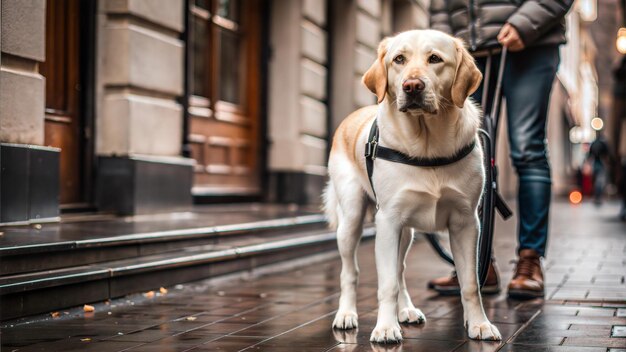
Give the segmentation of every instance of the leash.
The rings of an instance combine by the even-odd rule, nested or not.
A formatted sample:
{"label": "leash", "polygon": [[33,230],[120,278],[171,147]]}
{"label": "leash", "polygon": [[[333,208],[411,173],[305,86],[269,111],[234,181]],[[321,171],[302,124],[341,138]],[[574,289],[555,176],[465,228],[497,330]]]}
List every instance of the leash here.
{"label": "leash", "polygon": [[476,139],[459,150],[453,155],[449,157],[440,157],[430,158],[412,157],[399,151],[379,145],[379,130],[377,122],[377,118],[375,118],[370,129],[368,140],[365,147],[365,151],[366,167],[369,181],[376,203],[376,208],[379,208],[375,189],[373,183],[374,161],[378,158],[392,162],[400,163],[417,167],[439,167],[452,164],[461,160],[471,153],[474,149],[476,145]]}

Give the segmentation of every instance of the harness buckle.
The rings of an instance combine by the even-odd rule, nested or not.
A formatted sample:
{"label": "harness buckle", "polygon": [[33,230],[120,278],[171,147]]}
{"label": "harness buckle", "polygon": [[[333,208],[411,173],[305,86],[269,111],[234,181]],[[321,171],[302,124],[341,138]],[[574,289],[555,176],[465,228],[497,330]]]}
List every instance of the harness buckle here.
{"label": "harness buckle", "polygon": [[366,144],[365,157],[374,160],[376,159],[377,147],[378,144],[376,140],[374,138],[373,140],[367,143]]}

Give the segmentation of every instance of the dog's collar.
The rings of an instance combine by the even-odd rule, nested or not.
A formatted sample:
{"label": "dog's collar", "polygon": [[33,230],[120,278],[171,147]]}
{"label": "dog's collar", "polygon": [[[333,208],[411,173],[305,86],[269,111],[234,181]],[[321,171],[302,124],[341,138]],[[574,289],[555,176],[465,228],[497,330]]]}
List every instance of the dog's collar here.
{"label": "dog's collar", "polygon": [[474,149],[476,145],[476,139],[459,150],[454,155],[447,157],[423,158],[420,157],[416,158],[396,150],[384,147],[379,145],[379,130],[377,122],[377,118],[375,118],[370,129],[368,140],[365,147],[365,155],[367,172],[371,187],[376,199],[376,196],[373,185],[373,161],[378,158],[385,160],[409,165],[419,167],[439,167],[452,164],[461,160],[471,153]]}

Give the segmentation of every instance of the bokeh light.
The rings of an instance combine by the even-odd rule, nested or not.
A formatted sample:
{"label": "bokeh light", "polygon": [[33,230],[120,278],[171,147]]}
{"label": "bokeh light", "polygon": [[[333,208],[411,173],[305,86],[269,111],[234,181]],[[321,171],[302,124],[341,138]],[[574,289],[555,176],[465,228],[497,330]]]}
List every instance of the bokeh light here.
{"label": "bokeh light", "polygon": [[604,123],[602,119],[598,117],[596,117],[591,120],[591,126],[594,130],[598,131],[602,129],[604,125]]}
{"label": "bokeh light", "polygon": [[569,197],[570,203],[575,204],[579,204],[583,201],[582,200],[583,197],[581,192],[577,190],[573,190],[575,191],[570,192]]}
{"label": "bokeh light", "polygon": [[618,51],[622,54],[626,54],[626,28],[620,28],[618,32],[618,36],[616,42],[616,47]]}

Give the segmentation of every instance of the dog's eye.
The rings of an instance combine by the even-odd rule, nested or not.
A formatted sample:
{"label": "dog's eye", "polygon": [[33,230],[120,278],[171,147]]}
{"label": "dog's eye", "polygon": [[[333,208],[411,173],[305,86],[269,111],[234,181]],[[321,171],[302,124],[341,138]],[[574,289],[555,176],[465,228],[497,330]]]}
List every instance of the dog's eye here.
{"label": "dog's eye", "polygon": [[402,55],[397,55],[393,60],[395,63],[401,65],[405,63],[406,62],[406,58]]}
{"label": "dog's eye", "polygon": [[438,55],[434,54],[433,54],[428,58],[428,62],[432,64],[444,62],[443,61]]}

